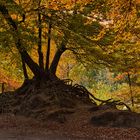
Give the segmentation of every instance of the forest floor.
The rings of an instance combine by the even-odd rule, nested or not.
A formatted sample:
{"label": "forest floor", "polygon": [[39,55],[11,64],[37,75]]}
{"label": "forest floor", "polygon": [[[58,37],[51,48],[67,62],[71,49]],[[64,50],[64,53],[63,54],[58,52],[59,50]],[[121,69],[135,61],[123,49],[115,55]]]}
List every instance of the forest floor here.
{"label": "forest floor", "polygon": [[109,105],[105,104],[99,106],[94,102],[89,99],[89,95],[85,94],[88,92],[82,87],[77,85],[66,84],[61,81],[56,81],[45,83],[39,84],[31,80],[31,83],[17,91],[0,94],[0,113],[1,111],[0,120],[0,140],[119,140],[140,140],[140,114],[135,113],[130,111],[121,111],[116,108]]}
{"label": "forest floor", "polygon": [[[85,112],[81,113],[79,117],[78,113],[77,119],[75,119],[71,118],[68,122],[62,123],[55,122],[50,120],[47,122],[43,123],[32,118],[28,118],[21,116],[16,116],[8,114],[0,116],[0,140],[139,140],[140,136],[140,130],[135,128],[121,128],[113,127],[115,128],[109,127],[96,127],[87,122],[87,118],[91,117],[89,113]],[[72,116],[75,117],[77,117],[76,116]]]}

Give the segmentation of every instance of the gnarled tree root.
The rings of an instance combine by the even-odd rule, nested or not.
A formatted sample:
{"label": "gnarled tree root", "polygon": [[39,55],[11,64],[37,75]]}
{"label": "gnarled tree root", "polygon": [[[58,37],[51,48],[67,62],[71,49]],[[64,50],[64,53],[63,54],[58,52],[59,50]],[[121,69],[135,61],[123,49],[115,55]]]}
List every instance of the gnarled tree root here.
{"label": "gnarled tree root", "polygon": [[124,106],[130,111],[131,111],[130,107],[126,104],[125,103],[120,101],[121,100],[114,100],[111,98],[107,100],[102,100],[97,98],[84,87],[84,86],[77,84],[72,85],[73,81],[70,79],[66,79],[65,78],[64,83],[70,85],[75,89],[78,90],[81,94],[81,96],[85,94],[92,98],[93,103],[97,104],[96,103],[96,101],[100,102],[100,105],[98,106],[106,105],[112,107],[117,108],[117,106]]}

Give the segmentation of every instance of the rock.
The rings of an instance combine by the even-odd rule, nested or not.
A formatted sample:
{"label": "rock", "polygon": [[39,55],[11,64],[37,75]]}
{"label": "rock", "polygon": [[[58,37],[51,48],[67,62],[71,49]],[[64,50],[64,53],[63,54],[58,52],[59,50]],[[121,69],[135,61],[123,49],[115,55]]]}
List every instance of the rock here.
{"label": "rock", "polygon": [[100,126],[115,127],[131,127],[140,128],[140,114],[139,114],[132,112],[127,111],[115,110],[107,110],[105,111],[104,111],[94,114],[91,120],[91,123],[95,126]]}

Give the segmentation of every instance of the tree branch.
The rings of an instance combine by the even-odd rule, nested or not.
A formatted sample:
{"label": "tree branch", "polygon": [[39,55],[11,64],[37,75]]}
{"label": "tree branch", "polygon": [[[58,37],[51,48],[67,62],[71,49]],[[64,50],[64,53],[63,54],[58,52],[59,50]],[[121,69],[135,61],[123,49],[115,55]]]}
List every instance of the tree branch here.
{"label": "tree branch", "polygon": [[[38,65],[34,62],[27,52],[22,46],[21,44],[21,40],[19,36],[18,29],[17,25],[11,17],[8,10],[7,9],[4,5],[0,4],[0,11],[1,13],[4,17],[11,29],[12,30],[14,31],[13,36],[15,40],[15,43],[16,47],[18,50],[22,58],[29,67],[35,76],[39,76],[43,73],[40,69]],[[16,33],[16,38],[15,36]]]}

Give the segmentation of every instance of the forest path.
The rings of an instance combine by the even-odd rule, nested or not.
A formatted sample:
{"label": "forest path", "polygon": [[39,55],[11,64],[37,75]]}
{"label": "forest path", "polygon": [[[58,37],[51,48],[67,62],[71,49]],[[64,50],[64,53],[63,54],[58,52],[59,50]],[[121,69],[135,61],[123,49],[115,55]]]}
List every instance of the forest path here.
{"label": "forest path", "polygon": [[[16,117],[9,114],[7,115],[0,115],[0,140],[86,140],[87,138],[85,137],[69,135],[63,134],[65,133],[60,133],[55,130],[54,131],[46,129],[47,128],[42,128],[40,123],[35,120],[29,119],[25,119],[25,117],[19,116],[21,117]],[[88,139],[90,140],[90,138]]]}
{"label": "forest path", "polygon": [[71,121],[70,119],[65,123],[58,123],[53,121],[49,121],[41,123],[42,122],[31,118],[26,118],[22,116],[15,116],[10,114],[4,115],[0,115],[0,140],[119,140],[140,140],[140,130],[135,128],[122,128],[102,127],[96,127],[87,123],[86,119],[89,118],[89,114],[83,111],[79,113],[81,114],[73,114],[73,116],[71,116]]}
{"label": "forest path", "polygon": [[[7,131],[8,130],[2,131],[0,129],[0,140],[85,140],[88,138],[84,137],[69,136],[71,135],[68,136],[55,134],[47,134],[43,135],[39,134],[32,135],[24,134],[25,133],[21,134],[18,134],[17,130],[16,133],[14,130],[10,131],[9,130]],[[92,138],[90,139],[89,137],[88,140],[95,140]]]}

